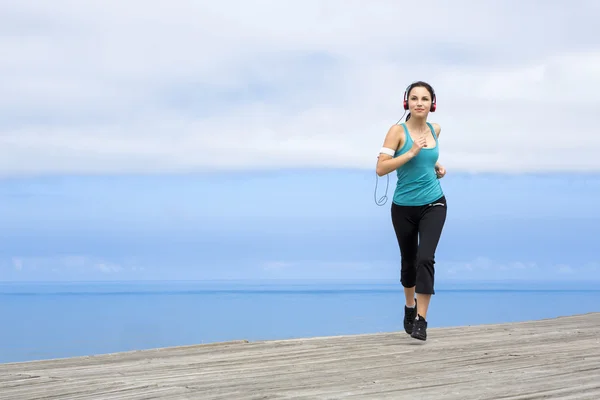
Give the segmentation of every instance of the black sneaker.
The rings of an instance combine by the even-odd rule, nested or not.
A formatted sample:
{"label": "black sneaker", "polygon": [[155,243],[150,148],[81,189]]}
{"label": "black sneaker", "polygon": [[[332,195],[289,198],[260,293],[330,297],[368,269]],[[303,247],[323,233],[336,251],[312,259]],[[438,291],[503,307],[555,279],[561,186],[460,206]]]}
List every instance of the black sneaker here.
{"label": "black sneaker", "polygon": [[417,315],[417,319],[414,322],[414,326],[411,335],[411,337],[419,340],[425,341],[427,337],[427,332],[426,334],[427,326],[427,321],[422,317],[419,315]]}
{"label": "black sneaker", "polygon": [[415,298],[415,304],[414,308],[410,308],[405,305],[404,309],[405,313],[404,318],[404,328],[407,334],[411,334],[413,330],[413,326],[417,313],[417,307],[416,303],[417,301]]}

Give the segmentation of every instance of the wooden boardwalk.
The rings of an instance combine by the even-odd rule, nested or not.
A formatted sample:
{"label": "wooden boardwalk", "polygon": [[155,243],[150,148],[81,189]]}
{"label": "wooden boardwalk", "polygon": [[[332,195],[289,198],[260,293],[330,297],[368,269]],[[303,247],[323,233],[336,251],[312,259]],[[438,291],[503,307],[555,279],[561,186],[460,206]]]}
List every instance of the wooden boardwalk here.
{"label": "wooden boardwalk", "polygon": [[227,399],[417,399],[421,400],[470,399],[559,399],[600,400],[600,313],[582,315],[522,323],[438,329],[430,329],[428,342],[415,341],[403,332],[248,343],[243,342],[170,348],[77,358],[0,365],[0,400],[70,399],[141,399]]}

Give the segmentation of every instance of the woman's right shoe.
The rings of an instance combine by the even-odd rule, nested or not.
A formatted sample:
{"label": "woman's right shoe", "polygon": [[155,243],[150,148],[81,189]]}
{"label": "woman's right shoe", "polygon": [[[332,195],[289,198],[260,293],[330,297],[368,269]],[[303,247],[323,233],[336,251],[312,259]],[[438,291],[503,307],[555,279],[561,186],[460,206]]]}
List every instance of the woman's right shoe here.
{"label": "woman's right shoe", "polygon": [[411,337],[419,340],[425,341],[427,338],[427,321],[417,314],[417,319],[415,319],[413,326],[413,331],[412,329]]}

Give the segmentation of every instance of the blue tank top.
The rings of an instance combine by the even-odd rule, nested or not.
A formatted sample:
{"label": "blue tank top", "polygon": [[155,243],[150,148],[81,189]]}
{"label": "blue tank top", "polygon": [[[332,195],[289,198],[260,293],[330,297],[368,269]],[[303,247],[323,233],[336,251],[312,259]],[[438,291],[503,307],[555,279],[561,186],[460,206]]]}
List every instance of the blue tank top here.
{"label": "blue tank top", "polygon": [[[431,131],[437,145],[433,148],[429,148],[425,147],[421,149],[418,155],[397,169],[397,183],[393,198],[393,202],[398,205],[417,206],[428,204],[438,199],[443,196],[443,191],[435,171],[435,165],[439,156],[439,144],[437,136],[432,125],[428,122],[427,124]],[[403,126],[406,138],[404,145],[395,154],[396,157],[405,153],[413,146],[413,141],[404,122]]]}

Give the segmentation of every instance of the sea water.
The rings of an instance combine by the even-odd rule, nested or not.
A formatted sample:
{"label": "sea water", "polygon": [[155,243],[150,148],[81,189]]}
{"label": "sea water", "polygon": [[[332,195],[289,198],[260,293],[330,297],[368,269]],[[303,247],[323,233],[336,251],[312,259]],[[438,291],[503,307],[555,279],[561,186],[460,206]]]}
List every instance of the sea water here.
{"label": "sea water", "polygon": [[[402,331],[404,297],[400,283],[356,282],[115,282],[72,283],[0,283],[0,363],[101,354],[114,352],[245,339],[249,341],[382,332]],[[597,283],[573,283],[567,284],[532,282],[472,283],[439,283],[428,316],[430,328],[524,321],[600,311],[600,289]]]}

